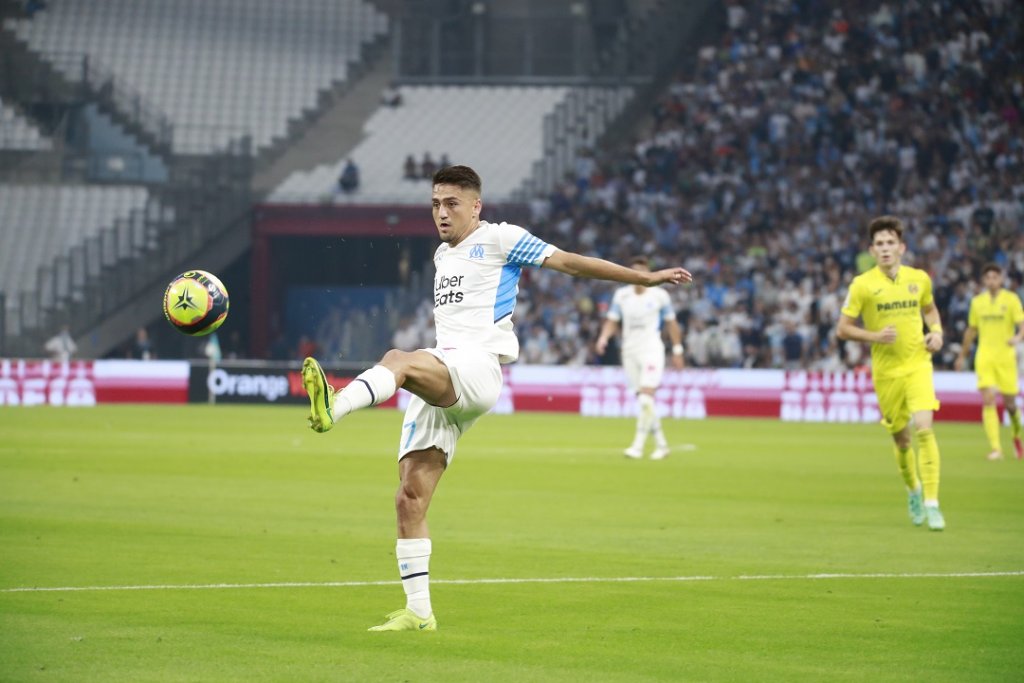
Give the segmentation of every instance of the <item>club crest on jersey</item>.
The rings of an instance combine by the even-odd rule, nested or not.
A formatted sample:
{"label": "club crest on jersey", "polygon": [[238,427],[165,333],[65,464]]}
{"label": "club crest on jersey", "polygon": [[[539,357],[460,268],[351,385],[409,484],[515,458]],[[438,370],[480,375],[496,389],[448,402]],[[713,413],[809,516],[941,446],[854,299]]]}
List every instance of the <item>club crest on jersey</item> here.
{"label": "club crest on jersey", "polygon": [[908,285],[908,292],[911,294],[916,294],[919,292],[919,288],[917,284],[912,283]]}
{"label": "club crest on jersey", "polygon": [[469,252],[469,258],[477,260],[483,259],[485,254],[484,247],[478,244],[472,247]]}

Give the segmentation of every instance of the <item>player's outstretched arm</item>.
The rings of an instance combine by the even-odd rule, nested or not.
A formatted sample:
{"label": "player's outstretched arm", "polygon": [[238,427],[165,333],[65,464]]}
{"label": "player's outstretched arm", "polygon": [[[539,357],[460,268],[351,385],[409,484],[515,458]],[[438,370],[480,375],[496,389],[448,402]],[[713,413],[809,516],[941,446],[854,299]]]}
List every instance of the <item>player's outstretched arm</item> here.
{"label": "player's outstretched arm", "polygon": [[682,267],[671,268],[648,272],[625,267],[599,258],[585,256],[571,252],[557,250],[543,262],[543,266],[568,274],[574,277],[597,279],[644,286],[655,286],[661,284],[679,284],[692,281],[692,275]]}

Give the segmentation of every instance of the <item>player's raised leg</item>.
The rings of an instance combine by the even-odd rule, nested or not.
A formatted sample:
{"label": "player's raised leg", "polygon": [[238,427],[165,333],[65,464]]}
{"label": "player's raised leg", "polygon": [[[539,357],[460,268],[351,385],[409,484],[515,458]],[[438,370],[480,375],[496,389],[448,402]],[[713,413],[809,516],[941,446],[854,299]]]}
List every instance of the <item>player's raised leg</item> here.
{"label": "player's raised leg", "polygon": [[437,627],[430,600],[429,583],[429,562],[432,549],[426,517],[433,494],[446,467],[446,454],[438,447],[407,453],[399,463],[400,481],[395,500],[398,532],[396,551],[399,573],[407,599],[406,608],[388,614],[384,624],[370,628],[369,631],[435,631]]}
{"label": "player's raised leg", "polygon": [[450,406],[456,399],[454,388],[446,366],[433,354],[422,350],[411,352],[392,350],[387,352],[378,364],[360,374],[338,393],[334,392],[318,362],[312,358],[305,359],[303,366],[303,383],[311,401],[310,427],[319,433],[329,431],[337,421],[354,411],[379,404],[391,398],[399,388],[404,388],[422,398],[431,405]]}
{"label": "player's raised leg", "polygon": [[310,428],[318,432],[324,432],[330,430],[334,423],[333,411],[335,400],[335,392],[333,387],[328,383],[326,375],[317,361],[313,358],[307,356],[303,363],[302,372],[303,386],[308,395],[310,402],[310,415],[308,419]]}

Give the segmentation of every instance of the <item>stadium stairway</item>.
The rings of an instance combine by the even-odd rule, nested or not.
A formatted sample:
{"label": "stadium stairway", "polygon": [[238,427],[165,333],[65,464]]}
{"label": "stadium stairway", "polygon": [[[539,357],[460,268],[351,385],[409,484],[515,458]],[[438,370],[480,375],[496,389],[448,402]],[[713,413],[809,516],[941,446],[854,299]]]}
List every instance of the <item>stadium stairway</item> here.
{"label": "stadium stairway", "polygon": [[[27,281],[27,291],[4,292],[7,303],[19,302],[19,321],[0,321],[0,353],[37,356],[42,343],[65,323],[70,323],[83,357],[102,357],[136,329],[141,321],[148,322],[161,312],[151,304],[158,299],[167,278],[180,269],[193,267],[194,255],[202,251],[207,268],[224,267],[247,249],[252,156],[245,144],[215,156],[173,156],[170,143],[174,134],[166,118],[96,64],[79,55],[68,56],[82,63],[82,77],[76,81],[55,68],[49,60],[31,50],[6,27],[0,27],[0,96],[13,107],[30,115],[38,108],[49,112],[90,102],[142,146],[164,159],[173,177],[166,187],[154,189],[155,203],[165,209],[146,218],[147,228],[144,238],[130,226],[113,224],[83,242],[67,245],[73,255],[40,264],[38,273]],[[4,179],[22,182],[34,181],[58,182],[67,170],[60,148],[50,151],[4,153]]]}
{"label": "stadium stairway", "polygon": [[140,95],[127,86],[95,60],[90,60],[84,55],[70,53],[59,55],[60,60],[77,60],[80,64],[78,81],[73,81],[55,67],[51,61],[36,53],[7,26],[0,24],[0,95],[29,111],[36,102],[71,104],[87,100],[93,102],[118,125],[154,153],[166,158],[171,154],[172,128],[168,119]]}
{"label": "stadium stairway", "polygon": [[28,116],[15,104],[6,101],[0,95],[0,183],[6,180],[22,180],[26,179],[44,181],[58,177],[61,171],[62,157],[59,143],[44,134],[33,124]]}
{"label": "stadium stairway", "polygon": [[172,167],[173,183],[149,189],[151,200],[143,211],[101,227],[82,239],[67,238],[58,256],[36,266],[23,280],[30,291],[0,292],[0,305],[9,315],[0,315],[0,355],[39,356],[44,341],[68,323],[84,358],[104,356],[141,327],[162,315],[158,303],[167,281],[176,273],[196,267],[198,255],[204,268],[219,270],[238,258],[249,245],[251,157],[245,154],[224,154]]}
{"label": "stadium stairway", "polygon": [[93,323],[82,328],[78,338],[79,354],[84,357],[101,357],[112,350],[139,327],[163,316],[153,301],[158,301],[169,278],[202,262],[204,268],[215,271],[225,268],[244,254],[251,244],[250,207],[282,178],[311,161],[317,162],[352,149],[361,137],[362,122],[378,105],[381,91],[388,85],[391,71],[390,56],[384,39],[364,50],[362,68],[350,70],[349,80],[321,93],[317,108],[290,122],[288,135],[254,154],[247,146],[229,149],[222,155],[174,155],[169,162],[172,182],[156,196],[175,213],[171,220],[160,221],[157,233],[161,246],[131,259],[122,259],[108,266],[90,290],[95,293],[121,291],[125,295],[99,303]]}
{"label": "stadium stairway", "polygon": [[392,72],[391,54],[386,50],[375,48],[377,56],[367,55],[363,62],[367,69],[361,74],[354,74],[347,84],[347,91],[321,98],[322,108],[310,115],[303,126],[295,125],[293,133],[279,151],[271,150],[260,158],[253,181],[253,194],[262,198],[284,181],[293,172],[332,162],[343,157],[363,139],[363,124],[379,106],[381,93],[389,84]]}

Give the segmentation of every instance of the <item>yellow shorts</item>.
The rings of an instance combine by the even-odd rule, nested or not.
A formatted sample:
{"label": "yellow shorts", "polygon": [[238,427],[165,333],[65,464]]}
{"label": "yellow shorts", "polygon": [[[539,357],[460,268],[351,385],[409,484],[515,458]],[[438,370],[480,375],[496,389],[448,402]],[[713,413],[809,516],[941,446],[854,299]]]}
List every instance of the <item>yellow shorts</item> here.
{"label": "yellow shorts", "polygon": [[1016,395],[1019,391],[1018,373],[1016,359],[1013,355],[1005,359],[991,359],[987,355],[979,353],[975,362],[975,368],[977,376],[977,385],[979,389],[990,388],[996,388],[1002,395]]}
{"label": "yellow shorts", "polygon": [[933,370],[930,364],[901,377],[874,379],[874,385],[882,418],[881,423],[890,433],[895,434],[903,430],[908,424],[913,413],[924,411],[937,411],[940,405],[934,392]]}

